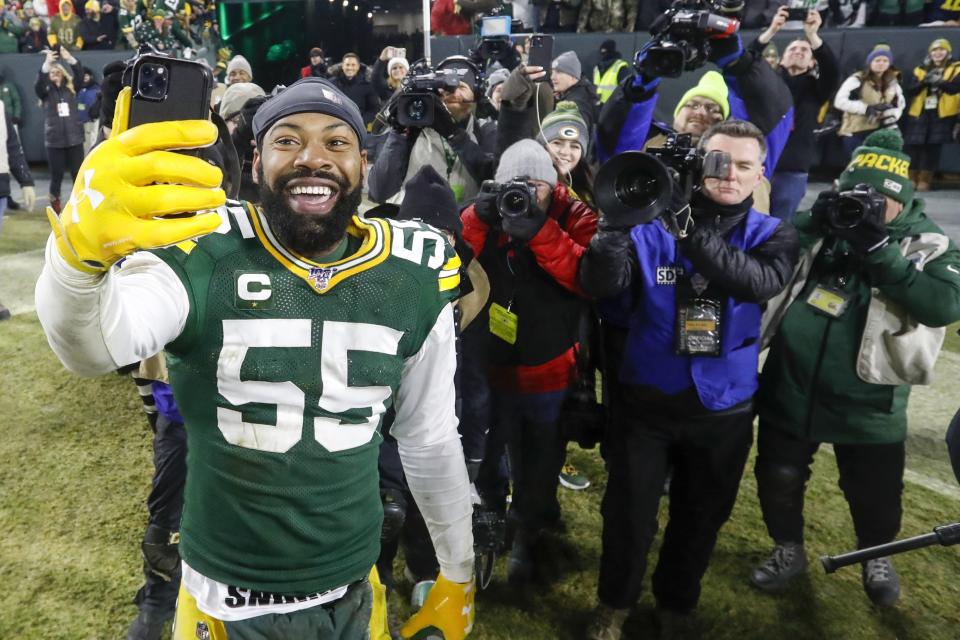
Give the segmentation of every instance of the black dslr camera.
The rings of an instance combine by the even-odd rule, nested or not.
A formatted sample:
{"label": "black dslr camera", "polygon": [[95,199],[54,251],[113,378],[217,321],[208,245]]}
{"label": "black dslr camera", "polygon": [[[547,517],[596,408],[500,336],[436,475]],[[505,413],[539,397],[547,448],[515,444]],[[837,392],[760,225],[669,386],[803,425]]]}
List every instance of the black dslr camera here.
{"label": "black dslr camera", "polygon": [[885,196],[875,191],[870,184],[856,184],[853,189],[845,191],[839,193],[834,205],[828,207],[824,212],[826,224],[833,230],[846,230],[856,228],[866,219],[884,220],[886,201]]}
{"label": "black dslr camera", "polygon": [[403,127],[424,128],[432,126],[435,120],[435,112],[440,91],[454,91],[459,85],[459,76],[456,70],[450,69],[435,71],[427,67],[421,67],[416,74],[411,74],[406,77],[402,85],[400,94],[397,99],[397,120],[399,125]]}
{"label": "black dslr camera", "polygon": [[504,512],[479,505],[475,505],[472,518],[472,529],[474,541],[475,563],[475,571],[478,585],[482,590],[487,587],[492,577],[496,558],[507,549],[507,526]]}
{"label": "black dslr camera", "polygon": [[605,218],[615,226],[625,227],[649,223],[667,211],[677,189],[682,190],[687,201],[693,190],[705,178],[727,177],[731,158],[727,153],[715,151],[702,155],[693,144],[691,135],[671,133],[663,147],[650,147],[644,152],[633,151],[617,154],[600,168],[595,180],[596,201]]}
{"label": "black dslr camera", "polygon": [[684,70],[692,70],[701,66],[707,61],[710,51],[710,38],[731,36],[739,30],[740,23],[736,16],[743,9],[743,0],[675,0],[672,6],[654,21],[650,31],[653,38],[646,47],[646,54],[636,66],[638,71],[650,77],[679,77]]}
{"label": "black dslr camera", "polygon": [[487,180],[482,183],[481,190],[489,194],[496,194],[496,208],[502,218],[522,218],[528,216],[531,211],[536,204],[536,189],[523,179],[517,178],[503,184],[492,180]]}

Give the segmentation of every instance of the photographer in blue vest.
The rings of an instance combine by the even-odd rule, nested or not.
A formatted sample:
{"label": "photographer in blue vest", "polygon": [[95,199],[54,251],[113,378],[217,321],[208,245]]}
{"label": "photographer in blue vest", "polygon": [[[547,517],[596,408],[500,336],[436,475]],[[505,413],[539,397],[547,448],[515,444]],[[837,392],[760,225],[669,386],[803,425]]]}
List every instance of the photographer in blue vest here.
{"label": "photographer in blue vest", "polygon": [[762,304],[779,293],[791,277],[798,254],[797,234],[791,226],[752,208],[753,190],[763,177],[767,149],[763,133],[752,123],[728,119],[709,128],[696,147],[704,159],[720,159],[713,174],[696,185],[688,201],[676,192],[667,211],[651,223],[629,226],[606,214],[580,265],[579,282],[586,293],[598,298],[622,295],[629,300],[629,323],[619,374],[611,399],[612,422],[605,447],[609,478],[602,505],[603,530],[597,606],[587,638],[609,640],[619,639],[624,620],[638,600],[647,564],[646,558],[656,532],[656,517],[668,470],[672,467],[669,517],[652,586],[661,624],[698,637],[692,613],[698,603],[701,582],[721,526],[730,516],[752,440],[753,396],[756,391]]}

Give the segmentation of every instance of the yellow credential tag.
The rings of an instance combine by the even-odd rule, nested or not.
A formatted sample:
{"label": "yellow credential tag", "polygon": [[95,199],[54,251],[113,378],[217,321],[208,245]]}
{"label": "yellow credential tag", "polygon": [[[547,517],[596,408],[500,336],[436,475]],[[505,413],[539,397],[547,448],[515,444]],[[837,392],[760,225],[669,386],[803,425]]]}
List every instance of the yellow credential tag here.
{"label": "yellow credential tag", "polygon": [[492,303],[489,312],[489,327],[492,334],[512,345],[516,343],[517,338],[518,320],[518,316],[507,309],[496,303]]}
{"label": "yellow credential tag", "polygon": [[821,286],[817,286],[807,299],[807,303],[826,314],[832,317],[836,318],[842,315],[846,309],[849,299],[838,291]]}

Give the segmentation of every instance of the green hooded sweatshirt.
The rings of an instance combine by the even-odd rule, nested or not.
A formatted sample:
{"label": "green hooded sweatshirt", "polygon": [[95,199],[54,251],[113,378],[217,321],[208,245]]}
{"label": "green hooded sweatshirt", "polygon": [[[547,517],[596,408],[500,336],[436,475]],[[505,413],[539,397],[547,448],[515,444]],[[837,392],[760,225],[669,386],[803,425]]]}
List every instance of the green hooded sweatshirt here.
{"label": "green hooded sweatshirt", "polygon": [[[873,286],[902,308],[918,322],[931,327],[941,327],[960,319],[960,251],[951,240],[946,252],[927,263],[921,272],[901,253],[898,240],[924,233],[946,234],[923,214],[923,200],[914,199],[887,227],[891,241],[889,245],[864,258],[847,252],[847,243],[837,240],[836,250],[829,250],[834,239],[827,237],[801,294],[791,303],[771,343],[756,399],[762,425],[776,427],[808,441],[847,444],[897,443],[906,439],[906,408],[911,385],[886,385],[865,383],[856,375],[856,364]],[[831,318],[806,302],[818,284],[838,288],[849,297],[848,308],[839,318]],[[795,221],[803,249],[809,249],[825,235],[808,212],[799,215]]]}

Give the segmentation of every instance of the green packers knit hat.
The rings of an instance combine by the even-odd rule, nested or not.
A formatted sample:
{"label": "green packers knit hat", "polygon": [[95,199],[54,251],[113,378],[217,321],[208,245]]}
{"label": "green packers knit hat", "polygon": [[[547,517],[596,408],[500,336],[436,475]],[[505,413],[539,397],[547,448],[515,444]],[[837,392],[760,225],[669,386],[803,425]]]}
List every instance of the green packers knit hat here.
{"label": "green packers knit hat", "polygon": [[909,177],[910,157],[903,152],[903,139],[897,128],[879,130],[869,135],[861,146],[854,150],[851,161],[838,179],[839,190],[847,190],[858,184],[865,183],[873,186],[876,191],[906,205],[913,199],[914,186]]}
{"label": "green packers knit hat", "polygon": [[586,124],[575,102],[569,101],[561,101],[556,105],[555,110],[546,116],[542,122],[542,134],[540,140],[545,144],[557,139],[563,139],[575,141],[579,144],[582,150],[586,151],[589,143],[589,136]]}

